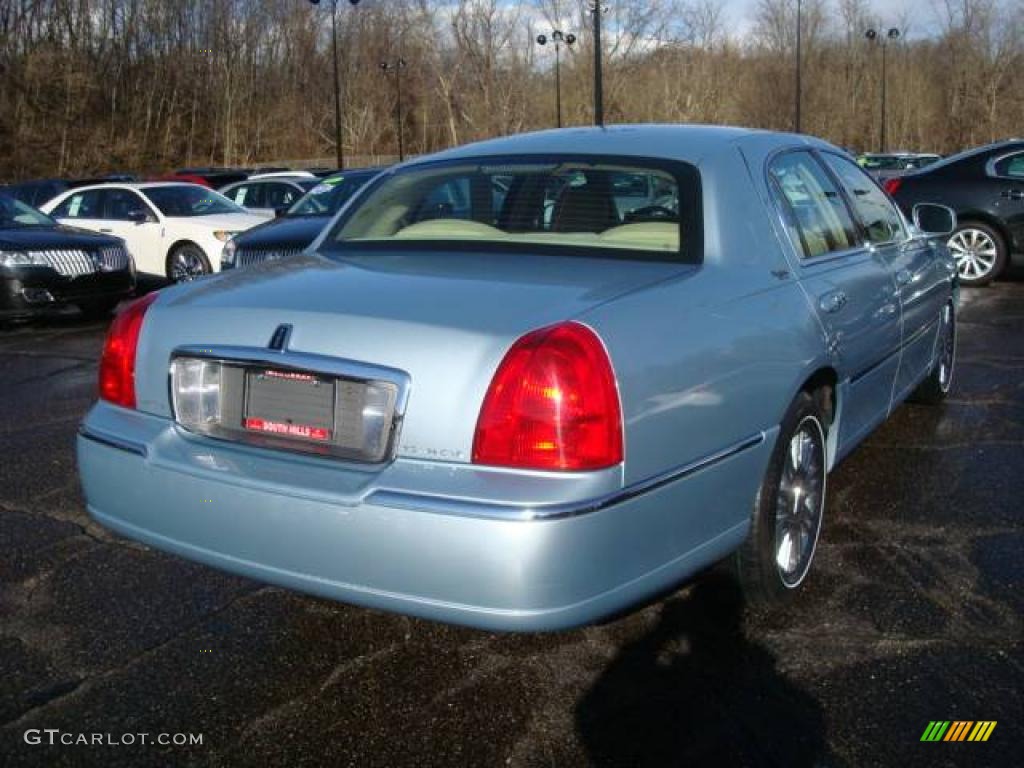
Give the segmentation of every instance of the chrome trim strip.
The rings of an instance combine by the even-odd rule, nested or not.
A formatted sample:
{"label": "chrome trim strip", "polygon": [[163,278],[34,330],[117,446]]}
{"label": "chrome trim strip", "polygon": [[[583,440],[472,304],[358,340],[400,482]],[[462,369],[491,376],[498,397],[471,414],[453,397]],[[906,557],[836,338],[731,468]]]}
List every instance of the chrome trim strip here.
{"label": "chrome trim strip", "polygon": [[1024,154],[1024,147],[1017,146],[1017,148],[992,157],[986,162],[985,169],[986,175],[991,178],[1014,181],[1020,181],[1020,177],[1003,176],[996,173],[995,167],[1001,162],[1016,155]]}
{"label": "chrome trim strip", "polygon": [[398,395],[395,406],[395,417],[403,417],[407,407],[411,380],[409,374],[402,370],[345,359],[310,353],[298,352],[290,349],[279,351],[262,347],[184,345],[177,347],[171,352],[171,359],[182,356],[215,360],[222,362],[249,365],[257,364],[280,369],[291,369],[345,378],[392,383],[398,388]]}
{"label": "chrome trim strip", "polygon": [[319,455],[279,443],[272,439],[254,434],[227,434],[210,431],[191,430],[181,424],[176,413],[173,381],[174,361],[180,357],[198,358],[247,367],[256,365],[279,369],[316,373],[332,377],[390,384],[396,391],[386,449],[380,460],[335,456],[338,460],[349,460],[366,467],[380,467],[394,460],[399,442],[411,386],[411,378],[407,372],[398,369],[312,353],[297,352],[292,350],[235,346],[214,346],[184,345],[172,349],[167,381],[168,396],[174,422],[187,433],[230,442],[236,445],[248,445],[259,448],[288,451],[299,454]]}
{"label": "chrome trim strip", "polygon": [[83,423],[79,426],[78,434],[83,438],[117,449],[137,455],[143,458],[148,458],[148,449],[146,445],[98,430]]}
{"label": "chrome trim strip", "polygon": [[762,443],[766,438],[765,432],[760,432],[706,457],[669,470],[602,496],[576,501],[534,506],[512,503],[463,500],[401,491],[381,490],[373,491],[364,499],[364,503],[393,508],[465,517],[514,521],[557,520],[595,512],[629,500],[701,471]]}

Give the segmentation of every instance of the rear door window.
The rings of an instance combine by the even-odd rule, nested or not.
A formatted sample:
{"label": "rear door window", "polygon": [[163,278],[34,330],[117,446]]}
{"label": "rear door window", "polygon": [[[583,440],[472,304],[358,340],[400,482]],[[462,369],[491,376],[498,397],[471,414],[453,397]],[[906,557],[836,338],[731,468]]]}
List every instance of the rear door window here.
{"label": "rear door window", "polygon": [[769,173],[773,182],[774,192],[779,200],[792,238],[804,258],[813,258],[854,248],[857,243],[857,228],[838,188],[817,160],[807,151],[793,151],[778,156],[769,164]]}
{"label": "rear door window", "polygon": [[238,205],[251,208],[256,207],[263,207],[262,202],[263,197],[260,184],[242,184],[230,191],[226,196]]}
{"label": "rear door window", "polygon": [[132,216],[139,213],[150,215],[151,211],[138,194],[130,190],[124,189],[111,188],[106,191],[105,197],[103,218],[114,220],[131,220]]}
{"label": "rear door window", "polygon": [[263,189],[263,201],[260,207],[277,209],[288,206],[298,200],[300,194],[292,185],[278,182],[276,183],[266,183],[262,185]]}
{"label": "rear door window", "polygon": [[75,193],[66,198],[62,203],[55,208],[51,215],[53,218],[66,219],[100,219],[103,215],[103,190],[89,190]]}
{"label": "rear door window", "polygon": [[888,243],[902,239],[905,235],[902,219],[891,200],[866,173],[849,160],[830,153],[823,153],[824,160],[839,179],[864,228],[870,242],[876,245]]}

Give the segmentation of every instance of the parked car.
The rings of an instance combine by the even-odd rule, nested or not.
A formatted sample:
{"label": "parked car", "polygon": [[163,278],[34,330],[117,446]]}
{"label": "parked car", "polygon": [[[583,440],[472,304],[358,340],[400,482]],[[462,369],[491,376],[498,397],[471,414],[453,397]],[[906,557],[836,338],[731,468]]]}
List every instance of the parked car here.
{"label": "parked car", "polygon": [[135,286],[134,266],[122,239],[64,227],[37,210],[5,194],[0,194],[0,320],[11,321],[59,311],[72,305],[89,315],[107,314],[119,302],[130,295]]}
{"label": "parked car", "polygon": [[311,174],[298,174],[282,175],[274,173],[254,175],[245,180],[219,188],[219,192],[252,213],[268,217],[278,216],[289,208],[318,183],[318,179]]}
{"label": "parked car", "polygon": [[272,169],[261,169],[249,175],[249,179],[299,178],[304,179],[313,179],[317,178],[315,174],[310,171],[306,170]]}
{"label": "parked car", "polygon": [[105,176],[75,179],[55,179],[33,180],[13,184],[0,188],[1,192],[25,203],[34,208],[38,208],[59,194],[68,190],[84,186],[105,183],[136,181],[135,177],[129,174],[110,174]]}
{"label": "parked car", "polygon": [[42,210],[64,224],[115,235],[124,239],[139,271],[177,281],[187,281],[218,270],[220,251],[231,237],[266,220],[246,211],[216,192],[194,184],[149,182],[134,184],[110,184],[70,190],[48,202]]}
{"label": "parked car", "polygon": [[247,266],[299,254],[314,241],[329,220],[354,194],[382,170],[372,168],[347,171],[321,180],[279,218],[253,228],[229,240],[222,251],[221,270]]}
{"label": "parked car", "polygon": [[[713,127],[619,126],[548,131],[493,140],[422,158],[387,171],[340,212],[304,255],[152,294],[118,316],[103,351],[99,401],[81,425],[77,456],[89,511],[102,525],[158,548],[258,579],[344,601],[488,628],[545,631],[596,621],[658,594],[721,558],[732,558],[751,594],[783,602],[800,588],[812,563],[825,509],[826,473],[910,395],[939,402],[950,388],[955,353],[956,271],[942,239],[953,229],[954,214],[941,206],[917,205],[913,226],[873,181],[838,149],[809,137]],[[621,173],[652,177],[664,201],[620,219],[612,180]],[[465,218],[431,202],[456,191],[472,201]]]}
{"label": "parked car", "polygon": [[160,180],[186,180],[192,182],[196,179],[200,179],[202,184],[215,189],[246,179],[252,173],[252,169],[246,168],[212,167],[200,167],[198,168],[187,168],[177,169],[174,173],[164,177]]}
{"label": "parked car", "polygon": [[956,260],[961,282],[968,285],[984,285],[998,277],[1013,258],[1024,261],[1024,140],[1010,140],[977,148],[950,157],[923,170],[886,182],[886,189],[906,212],[921,202],[941,203],[954,209],[958,216],[958,228],[949,239],[948,244]]}
{"label": "parked car", "polygon": [[858,156],[858,163],[868,172],[877,177],[896,176],[911,171],[926,167],[942,159],[941,155],[930,153],[895,152],[897,153],[868,153]]}

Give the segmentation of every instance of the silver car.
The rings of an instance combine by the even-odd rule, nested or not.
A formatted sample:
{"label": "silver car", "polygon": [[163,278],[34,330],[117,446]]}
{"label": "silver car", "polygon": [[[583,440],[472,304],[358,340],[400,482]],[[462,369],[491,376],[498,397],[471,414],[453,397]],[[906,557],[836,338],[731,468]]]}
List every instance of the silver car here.
{"label": "silver car", "polygon": [[534,133],[466,146],[395,167],[368,184],[300,258],[161,290],[128,307],[113,324],[101,361],[100,399],[82,424],[77,451],[89,511],[102,525],[163,550],[264,581],[343,601],[474,626],[512,630],[552,630],[601,620],[674,586],[710,563],[729,557],[752,596],[783,602],[804,583],[823,526],[827,473],[909,396],[936,403],[949,391],[954,361],[957,295],[954,264],[939,239],[955,226],[951,210],[922,204],[909,223],[872,180],[840,150],[808,137],[715,127],[623,126]]}

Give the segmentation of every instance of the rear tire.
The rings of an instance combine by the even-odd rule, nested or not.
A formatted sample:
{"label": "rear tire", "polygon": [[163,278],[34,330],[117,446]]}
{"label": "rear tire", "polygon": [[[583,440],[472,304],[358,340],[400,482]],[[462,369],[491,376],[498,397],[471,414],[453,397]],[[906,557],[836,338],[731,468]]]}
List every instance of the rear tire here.
{"label": "rear tire", "polygon": [[939,338],[937,339],[938,353],[934,366],[928,376],[918,387],[911,396],[912,401],[928,404],[937,404],[943,401],[950,391],[955,364],[956,348],[956,310],[951,300],[943,309],[940,319]]}
{"label": "rear tire", "polygon": [[791,600],[805,580],[813,561],[822,524],[825,503],[827,458],[825,420],[818,400],[807,392],[801,392],[793,402],[782,422],[777,442],[756,499],[750,535],[736,555],[736,566],[740,582],[751,603],[756,606],[773,607]]}
{"label": "rear tire", "polygon": [[204,251],[198,246],[192,243],[185,243],[174,248],[169,254],[166,261],[166,275],[173,283],[187,282],[212,273],[212,267]]}
{"label": "rear tire", "polygon": [[999,276],[1004,269],[1008,258],[1008,251],[1005,239],[997,230],[985,223],[967,220],[959,223],[957,230],[949,238],[947,244],[955,260],[960,280],[963,285],[974,286],[986,285]]}

